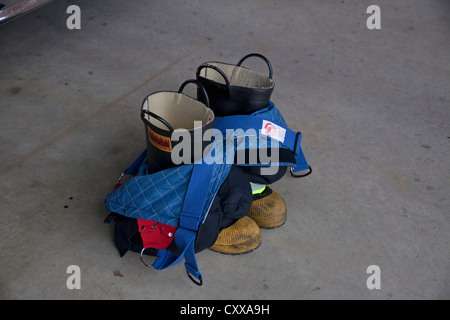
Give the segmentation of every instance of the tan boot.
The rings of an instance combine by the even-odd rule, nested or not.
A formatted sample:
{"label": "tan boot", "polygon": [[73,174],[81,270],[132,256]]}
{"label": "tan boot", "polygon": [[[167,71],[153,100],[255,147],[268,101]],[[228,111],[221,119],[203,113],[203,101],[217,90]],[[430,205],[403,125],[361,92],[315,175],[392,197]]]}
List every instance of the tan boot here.
{"label": "tan boot", "polygon": [[234,223],[234,224],[220,232],[218,238],[214,244],[210,249],[217,252],[225,254],[236,255],[248,253],[258,248],[262,241],[261,231],[257,224],[249,217],[245,216]]}
{"label": "tan boot", "polygon": [[253,202],[250,210],[247,216],[254,220],[259,227],[264,228],[270,229],[279,227],[283,225],[286,221],[287,217],[287,208],[284,201],[280,195],[276,192],[271,189],[267,186],[263,192],[256,196],[256,198]]}

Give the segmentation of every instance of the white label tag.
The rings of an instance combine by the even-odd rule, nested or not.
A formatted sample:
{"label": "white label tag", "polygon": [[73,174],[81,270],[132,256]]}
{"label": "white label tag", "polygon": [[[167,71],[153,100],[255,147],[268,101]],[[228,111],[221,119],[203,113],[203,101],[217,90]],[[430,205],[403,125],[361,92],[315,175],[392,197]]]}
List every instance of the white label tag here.
{"label": "white label tag", "polygon": [[284,143],[286,131],[287,130],[271,122],[264,120],[263,121],[263,126],[262,124],[261,134],[262,134],[277,140],[281,142],[282,143]]}

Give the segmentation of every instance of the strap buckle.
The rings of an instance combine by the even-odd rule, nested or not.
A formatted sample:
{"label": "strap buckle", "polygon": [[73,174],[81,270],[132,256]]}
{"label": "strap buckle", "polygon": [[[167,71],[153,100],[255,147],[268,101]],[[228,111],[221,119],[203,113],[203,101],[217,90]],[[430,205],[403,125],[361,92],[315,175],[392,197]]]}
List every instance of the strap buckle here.
{"label": "strap buckle", "polygon": [[[293,153],[294,151],[294,157],[295,157],[299,154],[299,150],[301,150],[301,147],[299,142],[301,141],[301,132],[297,132],[294,144],[294,148]],[[307,176],[311,174],[312,173],[312,169],[310,165],[308,165],[308,172],[304,174],[295,174],[293,165],[290,169],[290,173],[292,177],[297,178],[302,178]]]}
{"label": "strap buckle", "polygon": [[302,178],[307,176],[311,174],[312,173],[312,169],[311,166],[308,165],[308,167],[309,171],[307,173],[298,175],[299,174],[295,174],[294,169],[294,167],[291,167],[290,169],[290,173],[292,177],[297,178]]}
{"label": "strap buckle", "polygon": [[147,264],[144,260],[143,256],[146,249],[149,249],[144,247],[141,251],[140,254],[140,258],[141,262],[145,265],[144,266],[149,267],[153,266],[151,264]]}
{"label": "strap buckle", "polygon": [[187,275],[192,282],[196,285],[198,286],[202,286],[203,284],[203,279],[201,275],[199,275],[198,280],[198,282],[195,277],[188,272],[190,271],[186,271]]}

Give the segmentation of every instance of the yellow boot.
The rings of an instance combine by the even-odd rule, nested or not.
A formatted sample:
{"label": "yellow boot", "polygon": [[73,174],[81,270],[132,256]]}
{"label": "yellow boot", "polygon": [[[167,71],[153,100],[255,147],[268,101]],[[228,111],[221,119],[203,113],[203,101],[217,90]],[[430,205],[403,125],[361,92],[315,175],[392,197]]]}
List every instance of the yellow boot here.
{"label": "yellow boot", "polygon": [[276,228],[282,226],[286,222],[287,216],[287,208],[284,201],[280,195],[276,192],[266,186],[263,191],[253,195],[255,199],[253,202],[249,212],[247,216],[254,220],[259,227],[264,228],[271,229]]}
{"label": "yellow boot", "polygon": [[249,217],[245,216],[237,221],[229,227],[221,231],[214,245],[210,247],[211,250],[225,254],[236,255],[248,253],[258,248],[262,242],[261,230],[255,222]]}

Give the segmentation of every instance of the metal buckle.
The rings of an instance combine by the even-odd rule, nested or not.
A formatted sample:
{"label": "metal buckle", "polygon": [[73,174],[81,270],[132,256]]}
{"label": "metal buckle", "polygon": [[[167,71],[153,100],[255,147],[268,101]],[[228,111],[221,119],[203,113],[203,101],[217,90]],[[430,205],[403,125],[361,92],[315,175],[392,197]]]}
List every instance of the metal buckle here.
{"label": "metal buckle", "polygon": [[147,264],[144,260],[143,256],[144,252],[147,248],[143,248],[140,253],[140,259],[143,264],[147,267],[151,267],[152,265]]}
{"label": "metal buckle", "polygon": [[309,171],[307,173],[299,175],[294,173],[294,167],[291,167],[290,170],[291,176],[295,178],[302,178],[307,176],[311,174],[312,173],[312,169],[311,166],[308,165]]}
{"label": "metal buckle", "polygon": [[186,272],[189,278],[194,284],[198,286],[202,286],[203,284],[203,280],[201,274],[199,277],[198,282],[195,277],[193,277],[187,270]]}

